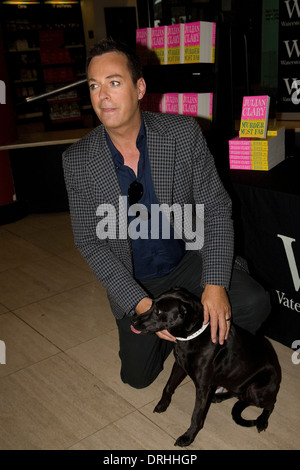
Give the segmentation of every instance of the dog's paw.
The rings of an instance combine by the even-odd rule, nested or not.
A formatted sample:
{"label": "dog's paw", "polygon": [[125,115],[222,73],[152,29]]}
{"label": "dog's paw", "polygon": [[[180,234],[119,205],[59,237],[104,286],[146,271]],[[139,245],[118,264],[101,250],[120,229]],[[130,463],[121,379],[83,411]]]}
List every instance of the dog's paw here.
{"label": "dog's paw", "polygon": [[177,439],[174,445],[176,446],[185,447],[189,446],[193,441],[194,439],[190,437],[191,436],[187,434],[187,432],[185,433]]}
{"label": "dog's paw", "polygon": [[263,422],[261,422],[259,421],[259,417],[256,422],[256,426],[257,430],[259,433],[266,430],[268,426],[268,421],[266,422],[261,421]]}
{"label": "dog's paw", "polygon": [[257,430],[259,433],[266,430],[268,426],[268,420],[270,412],[268,410],[264,410],[262,414],[256,419],[255,423]]}
{"label": "dog's paw", "polygon": [[165,411],[168,407],[170,402],[163,401],[161,400],[155,407],[153,411],[155,413],[161,413]]}
{"label": "dog's paw", "polygon": [[213,395],[212,400],[211,398],[211,403],[221,403],[223,400],[223,398],[217,395]]}

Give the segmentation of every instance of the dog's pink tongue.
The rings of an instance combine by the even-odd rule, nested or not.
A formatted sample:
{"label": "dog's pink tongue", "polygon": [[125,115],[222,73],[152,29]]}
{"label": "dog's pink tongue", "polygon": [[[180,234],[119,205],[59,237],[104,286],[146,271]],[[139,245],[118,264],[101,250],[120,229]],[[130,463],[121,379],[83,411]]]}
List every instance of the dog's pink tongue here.
{"label": "dog's pink tongue", "polygon": [[140,334],[142,332],[137,330],[131,325],[130,327],[132,331],[133,332],[137,334]]}

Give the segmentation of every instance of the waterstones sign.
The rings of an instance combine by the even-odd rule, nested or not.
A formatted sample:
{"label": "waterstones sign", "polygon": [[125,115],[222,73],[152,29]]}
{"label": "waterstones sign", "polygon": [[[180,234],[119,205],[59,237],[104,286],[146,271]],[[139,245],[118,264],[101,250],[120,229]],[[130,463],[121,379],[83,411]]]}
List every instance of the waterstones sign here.
{"label": "waterstones sign", "polygon": [[279,113],[300,113],[300,38],[299,34],[300,26],[300,0],[279,0],[279,35],[278,64],[278,109]]}
{"label": "waterstones sign", "polygon": [[235,185],[242,204],[243,212],[242,230],[245,235],[244,253],[249,263],[250,272],[271,293],[272,309],[269,319],[266,332],[268,336],[290,347],[295,340],[300,341],[300,235],[299,212],[299,199],[298,188],[295,186],[295,192],[288,193],[281,189],[282,187],[276,178],[276,187],[272,185],[275,180],[267,180],[271,190],[248,185]]}
{"label": "waterstones sign", "polygon": [[277,239],[279,244],[274,252],[277,253],[274,267],[276,271],[276,263],[277,265],[277,282],[273,282],[273,286],[278,286],[273,289],[274,294],[274,299],[277,303],[278,309],[277,326],[278,330],[275,339],[282,338],[282,342],[293,349],[297,349],[292,358],[294,364],[299,364],[300,342],[300,249],[300,238],[299,231],[297,237],[294,238],[286,235],[277,233]]}
{"label": "waterstones sign", "polygon": [[[276,234],[282,241],[288,264],[292,282],[294,287],[295,293],[299,293],[300,287],[300,277],[295,255],[293,248],[293,244],[297,241],[295,239],[281,234]],[[279,304],[280,305],[300,314],[300,298],[299,294],[295,294],[299,297],[296,300],[295,296],[289,296],[284,292],[279,290],[275,290],[277,295]]]}

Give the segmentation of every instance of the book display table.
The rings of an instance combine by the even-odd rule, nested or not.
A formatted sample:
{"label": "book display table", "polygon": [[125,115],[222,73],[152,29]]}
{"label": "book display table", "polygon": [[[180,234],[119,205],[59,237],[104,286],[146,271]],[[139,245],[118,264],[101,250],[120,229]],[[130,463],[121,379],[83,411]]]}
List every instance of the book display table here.
{"label": "book display table", "polygon": [[300,159],[296,157],[290,157],[268,172],[256,171],[230,170],[230,176],[233,192],[234,211],[236,223],[236,229],[241,241],[240,252],[246,257],[251,272],[271,294],[272,302],[272,310],[267,327],[266,334],[272,338],[294,349],[300,344],[300,186],[299,182],[300,168]]}

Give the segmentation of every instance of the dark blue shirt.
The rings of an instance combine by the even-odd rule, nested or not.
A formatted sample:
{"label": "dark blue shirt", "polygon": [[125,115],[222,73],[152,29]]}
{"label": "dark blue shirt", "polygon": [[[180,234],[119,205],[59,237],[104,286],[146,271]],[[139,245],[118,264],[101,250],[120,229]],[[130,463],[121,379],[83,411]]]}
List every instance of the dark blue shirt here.
{"label": "dark blue shirt", "polygon": [[[162,237],[162,214],[160,217],[160,222],[158,227],[154,225],[154,217],[151,218],[151,205],[159,203],[156,196],[153,183],[147,145],[145,127],[143,121],[137,139],[137,147],[140,153],[137,177],[132,169],[125,165],[121,153],[116,149],[107,133],[106,134],[107,142],[111,152],[122,194],[128,197],[128,189],[131,183],[136,180],[143,185],[143,195],[137,204],[142,204],[147,207],[150,217],[136,217],[136,215],[131,215],[130,208],[128,213],[129,229],[129,234],[131,238],[134,270],[135,277],[140,280],[158,278],[164,276],[173,270],[185,253],[185,245],[182,239],[174,238],[173,226],[170,226],[170,236],[167,240]],[[156,232],[157,239],[150,235]]]}

